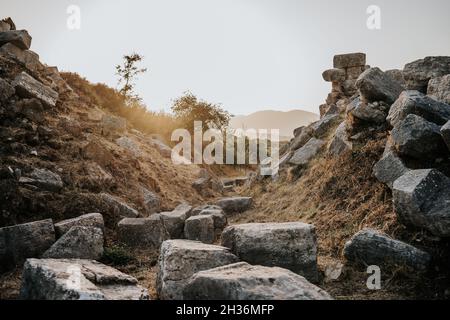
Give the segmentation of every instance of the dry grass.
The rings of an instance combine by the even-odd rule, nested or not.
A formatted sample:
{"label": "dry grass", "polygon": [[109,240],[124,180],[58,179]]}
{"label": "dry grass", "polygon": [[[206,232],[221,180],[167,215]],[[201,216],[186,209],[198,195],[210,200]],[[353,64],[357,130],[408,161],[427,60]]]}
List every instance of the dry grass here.
{"label": "dry grass", "polygon": [[254,222],[278,222],[301,221],[314,224],[318,233],[320,253],[334,257],[339,257],[345,242],[355,233],[364,227],[373,227],[392,234],[398,225],[392,207],[391,194],[386,188],[372,177],[372,168],[375,162],[379,159],[384,147],[384,140],[372,141],[360,150],[346,155],[340,158],[321,158],[314,161],[306,172],[296,181],[289,181],[288,177],[284,176],[275,182],[266,182],[245,191],[255,198],[255,209],[234,219],[233,223]]}

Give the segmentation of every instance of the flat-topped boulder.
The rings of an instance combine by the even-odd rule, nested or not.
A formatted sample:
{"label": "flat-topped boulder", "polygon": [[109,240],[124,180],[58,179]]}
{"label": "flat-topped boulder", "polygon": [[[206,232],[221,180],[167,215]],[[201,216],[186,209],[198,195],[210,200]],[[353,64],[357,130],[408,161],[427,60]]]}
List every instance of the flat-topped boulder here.
{"label": "flat-topped boulder", "polygon": [[204,243],[211,244],[215,241],[215,235],[214,220],[212,216],[208,215],[199,215],[197,216],[193,216],[186,220],[184,230],[185,239],[199,241]]}
{"label": "flat-topped boulder", "polygon": [[335,55],[333,60],[333,64],[334,68],[348,68],[352,67],[365,66],[366,62],[366,54],[364,53],[348,53],[350,54],[345,54]]}
{"label": "flat-topped boulder", "polygon": [[303,147],[294,152],[292,156],[289,161],[289,164],[293,165],[302,166],[306,166],[313,159],[319,154],[326,144],[324,140],[317,139],[312,137]]}
{"label": "flat-topped boulder", "polygon": [[445,103],[450,105],[450,74],[440,77],[434,78],[429,81],[427,92],[427,95],[439,102]]}
{"label": "flat-topped boulder", "polygon": [[392,127],[395,127],[410,114],[415,114],[429,121],[439,125],[445,124],[450,118],[450,105],[437,101],[417,91],[404,91],[396,102],[392,105],[387,118]]}
{"label": "flat-topped boulder", "polygon": [[113,268],[91,260],[67,259],[28,259],[24,265],[20,295],[20,299],[25,300],[148,300],[149,296],[147,290],[137,284],[138,280]]}
{"label": "flat-topped boulder", "polygon": [[395,181],[393,187],[393,195],[394,209],[401,222],[406,224],[425,229],[437,236],[444,237],[450,236],[450,179],[442,173],[434,169],[425,169],[421,170],[413,170],[408,172]]}
{"label": "flat-topped boulder", "polygon": [[159,214],[155,214],[148,218],[125,218],[118,223],[118,240],[123,243],[132,248],[136,248],[150,250],[158,250],[163,242],[171,237],[165,227],[163,220]]}
{"label": "flat-topped boulder", "polygon": [[183,296],[185,300],[332,300],[331,296],[323,290],[307,281],[305,278],[288,270],[276,267],[253,266],[246,263],[238,263],[198,272],[194,275],[186,286],[183,291]]}
{"label": "flat-topped boulder", "polygon": [[6,31],[0,32],[0,46],[2,46],[8,43],[10,43],[14,45],[23,50],[29,49],[31,45],[32,38],[26,30],[8,30],[10,31]]}
{"label": "flat-topped boulder", "polygon": [[16,92],[20,97],[25,98],[34,98],[38,99],[45,105],[49,107],[55,107],[59,97],[58,93],[51,88],[43,84],[32,77],[25,72],[21,72],[14,80],[14,85]]}
{"label": "flat-topped boulder", "polygon": [[103,215],[99,213],[91,213],[87,214],[74,218],[65,220],[59,222],[54,225],[56,233],[57,238],[59,238],[66,233],[73,227],[92,227],[101,229],[103,232],[104,228],[104,222]]}
{"label": "flat-topped boulder", "polygon": [[412,114],[410,114],[403,120],[392,130],[391,134],[393,146],[400,155],[417,159],[421,159],[434,158],[440,155],[445,155],[448,151],[440,131],[440,127],[434,123],[430,122],[419,116]]}
{"label": "flat-topped boulder", "polygon": [[228,248],[206,244],[200,242],[185,240],[169,240],[162,243],[158,265],[158,271],[156,283],[157,291],[160,299],[165,300],[181,300],[183,297],[183,290],[192,275],[200,271],[206,270],[238,262],[238,258],[230,252]]}
{"label": "flat-topped boulder", "polygon": [[365,266],[370,265],[377,265],[381,267],[407,267],[419,271],[425,271],[429,266],[431,259],[429,254],[401,241],[395,240],[378,231],[370,229],[364,229],[353,236],[351,240],[346,243],[344,250],[344,254],[347,260],[353,263],[360,264]]}
{"label": "flat-topped boulder", "polygon": [[296,132],[295,137],[290,144],[290,149],[291,151],[295,151],[302,147],[313,137],[314,133],[314,129],[308,126],[309,127],[302,127],[301,131]]}
{"label": "flat-topped boulder", "polygon": [[382,101],[391,104],[395,102],[401,93],[404,89],[401,84],[393,78],[386,74],[378,68],[370,68],[362,73],[359,77],[356,83],[356,86],[361,94],[365,102],[377,102]]}
{"label": "flat-topped boulder", "polygon": [[431,56],[433,57],[428,57],[414,61],[405,65],[403,72],[409,90],[418,90],[426,94],[427,87],[430,79],[450,74],[450,56]]}
{"label": "flat-topped boulder", "polygon": [[102,229],[93,227],[74,226],[60,238],[43,254],[42,258],[65,259],[82,259],[97,260],[101,258],[103,254],[104,237]]}
{"label": "flat-topped boulder", "polygon": [[120,216],[123,217],[135,218],[139,217],[139,212],[118,198],[106,193],[101,193],[100,196],[103,202],[107,205],[109,210],[115,214]]}
{"label": "flat-topped boulder", "polygon": [[2,228],[0,228],[0,269],[8,269],[21,264],[28,258],[39,258],[46,250],[52,246],[55,241],[55,233],[53,223],[51,219],[33,222]]}
{"label": "flat-topped boulder", "polygon": [[224,198],[218,201],[217,204],[225,213],[225,214],[240,213],[244,212],[250,209],[253,203],[253,199],[250,197],[232,197],[228,198]]}
{"label": "flat-topped boulder", "polygon": [[273,267],[281,267],[292,271],[305,277],[310,281],[314,282],[318,281],[317,256],[317,240],[314,226],[298,222],[293,222],[289,223],[255,223],[231,226],[226,228],[222,235],[222,245],[228,248],[242,260],[251,264]]}

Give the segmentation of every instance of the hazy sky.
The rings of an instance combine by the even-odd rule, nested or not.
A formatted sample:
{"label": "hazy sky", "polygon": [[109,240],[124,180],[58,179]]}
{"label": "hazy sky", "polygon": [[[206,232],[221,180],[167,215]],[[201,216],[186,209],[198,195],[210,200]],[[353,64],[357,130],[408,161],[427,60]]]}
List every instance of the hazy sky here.
{"label": "hazy sky", "polygon": [[[152,110],[170,109],[171,101],[188,90],[203,99],[221,104],[234,114],[246,114],[264,109],[287,110],[299,108],[318,113],[318,107],[325,99],[331,87],[320,78],[322,71],[331,67],[334,53],[367,52],[368,64],[386,69],[403,67],[405,63],[430,55],[450,55],[450,0],[340,0],[317,0],[313,1],[291,0],[51,0],[0,0],[0,15],[13,17],[18,28],[28,29],[33,37],[32,49],[39,53],[42,61],[68,71],[76,71],[90,80],[116,86],[114,66],[120,62],[122,55],[135,51],[145,56],[145,65],[150,70],[138,80],[137,91]],[[368,15],[365,11],[369,5],[378,5],[381,10],[381,30],[369,30],[366,25]],[[81,30],[67,29],[67,7],[73,3],[81,8]]]}

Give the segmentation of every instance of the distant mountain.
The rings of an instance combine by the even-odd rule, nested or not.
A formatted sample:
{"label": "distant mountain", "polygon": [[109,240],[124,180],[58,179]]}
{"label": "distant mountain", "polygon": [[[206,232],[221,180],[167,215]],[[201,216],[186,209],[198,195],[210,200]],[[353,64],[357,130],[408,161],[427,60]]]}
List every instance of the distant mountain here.
{"label": "distant mountain", "polygon": [[307,125],[319,119],[318,115],[310,112],[299,110],[294,110],[286,112],[281,111],[265,110],[266,111],[261,111],[245,116],[236,116],[231,119],[230,124],[231,128],[236,129],[280,129],[280,137],[284,137],[284,139],[289,139],[293,137],[293,130],[301,126]]}

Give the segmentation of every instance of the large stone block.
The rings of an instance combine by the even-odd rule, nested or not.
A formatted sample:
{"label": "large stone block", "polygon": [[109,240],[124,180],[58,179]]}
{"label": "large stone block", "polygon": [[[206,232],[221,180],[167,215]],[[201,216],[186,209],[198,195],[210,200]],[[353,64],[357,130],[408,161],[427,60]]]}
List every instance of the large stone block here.
{"label": "large stone block", "polygon": [[227,214],[240,213],[246,211],[250,209],[253,203],[253,201],[251,197],[233,197],[229,198],[225,198],[221,199],[216,204]]}
{"label": "large stone block", "polygon": [[39,221],[2,228],[0,228],[0,269],[6,270],[21,264],[28,258],[39,258],[55,241],[55,233],[53,223],[51,219]]}
{"label": "large stone block", "polygon": [[322,140],[314,138],[311,138],[304,146],[296,151],[290,159],[289,162],[290,164],[300,166],[305,166],[313,159],[319,154],[322,149],[326,144],[326,142]]}
{"label": "large stone block", "polygon": [[2,46],[8,43],[10,43],[24,50],[29,49],[31,45],[32,38],[28,33],[26,30],[8,30],[10,31],[6,31],[0,32],[0,46]]}
{"label": "large stone block", "polygon": [[147,290],[137,285],[137,279],[134,278],[108,266],[99,263],[95,261],[74,259],[44,259],[40,260],[36,259],[29,259],[25,264],[22,277],[22,284],[20,294],[20,299],[27,300],[148,300],[149,296]]}
{"label": "large stone block", "polygon": [[20,97],[25,98],[34,98],[38,99],[45,105],[49,107],[55,107],[59,97],[58,93],[49,87],[36,80],[25,72],[23,72],[16,76],[14,81],[14,85],[16,92]]}
{"label": "large stone block", "polygon": [[425,169],[423,170],[413,170],[408,172],[394,182],[393,189],[393,195],[394,209],[401,222],[406,224],[425,229],[437,236],[446,237],[450,237],[450,178],[435,169]]}
{"label": "large stone block", "polygon": [[434,78],[429,81],[427,92],[428,95],[437,101],[450,105],[450,74],[449,74],[442,77],[440,77]]}
{"label": "large stone block", "polygon": [[381,182],[387,185],[391,190],[395,181],[396,180],[407,172],[410,171],[409,170],[404,163],[392,150],[388,150],[383,156],[381,160],[376,163],[373,169],[373,173],[376,178]]}
{"label": "large stone block", "polygon": [[308,282],[305,278],[285,269],[274,267],[252,266],[246,263],[238,263],[199,272],[195,274],[184,289],[183,292],[184,299],[189,300],[332,300],[331,296],[326,292],[318,287]]}
{"label": "large stone block", "polygon": [[450,105],[439,102],[417,91],[404,91],[396,102],[392,105],[387,118],[392,127],[397,126],[399,122],[406,118],[410,114],[415,114],[431,122],[441,125],[445,124],[450,118]]}
{"label": "large stone block", "polygon": [[228,248],[186,240],[169,240],[162,243],[158,266],[158,271],[156,285],[159,298],[163,300],[181,300],[183,297],[183,290],[192,275],[200,271],[206,270],[238,262],[238,258],[230,252]]}
{"label": "large stone block", "polygon": [[91,227],[74,226],[57,241],[43,254],[42,258],[67,259],[84,259],[97,260],[101,258],[103,254],[104,237],[102,229]]}
{"label": "large stone block", "polygon": [[118,223],[118,237],[119,241],[133,248],[145,249],[154,251],[159,249],[163,242],[171,237],[165,227],[163,220],[159,214],[155,214],[148,218],[125,218]]}
{"label": "large stone block", "polygon": [[98,228],[104,231],[104,222],[103,215],[99,213],[92,213],[84,215],[71,219],[64,220],[59,222],[54,225],[57,237],[60,237],[66,233],[73,227],[89,227]]}
{"label": "large stone block", "polygon": [[356,86],[359,90],[365,102],[377,102],[382,101],[391,104],[395,102],[401,93],[404,89],[401,84],[391,77],[387,75],[378,68],[370,68],[362,73],[359,77],[356,83]]}
{"label": "large stone block", "polygon": [[46,169],[35,169],[26,177],[21,177],[19,181],[22,184],[26,184],[35,186],[42,189],[55,192],[60,191],[63,187],[63,183],[61,177],[57,174],[50,171]]}
{"label": "large stone block", "polygon": [[419,160],[424,159],[434,158],[438,155],[445,155],[448,151],[441,135],[439,126],[411,113],[393,129],[391,134],[393,146],[400,155],[414,158]]}
{"label": "large stone block", "polygon": [[189,240],[193,240],[198,241],[209,244],[213,243],[215,239],[215,235],[214,220],[212,216],[202,215],[197,216],[193,216],[186,220],[184,230],[185,238]]}
{"label": "large stone block", "polygon": [[408,64],[404,68],[403,73],[409,90],[417,90],[426,93],[428,84],[430,79],[450,74],[450,56],[438,56],[434,57],[427,57],[423,59],[417,60]]}
{"label": "large stone block", "polygon": [[242,260],[255,265],[260,265],[272,267],[274,266],[288,269],[305,277],[310,281],[314,282],[318,281],[317,258],[317,242],[314,226],[302,223],[293,222],[291,223],[257,223],[231,226],[226,228],[222,235],[222,245],[228,248]]}
{"label": "large stone block", "polygon": [[360,66],[362,67],[366,65],[366,54],[362,53],[351,53],[349,54],[343,54],[334,56],[333,62],[334,68],[347,68]]}
{"label": "large stone block", "polygon": [[429,254],[410,245],[400,241],[392,239],[378,231],[370,229],[364,229],[353,236],[351,240],[345,244],[344,254],[348,261],[359,264],[366,265],[376,265],[382,267],[407,267],[419,271],[425,271],[429,266],[431,259]]}

